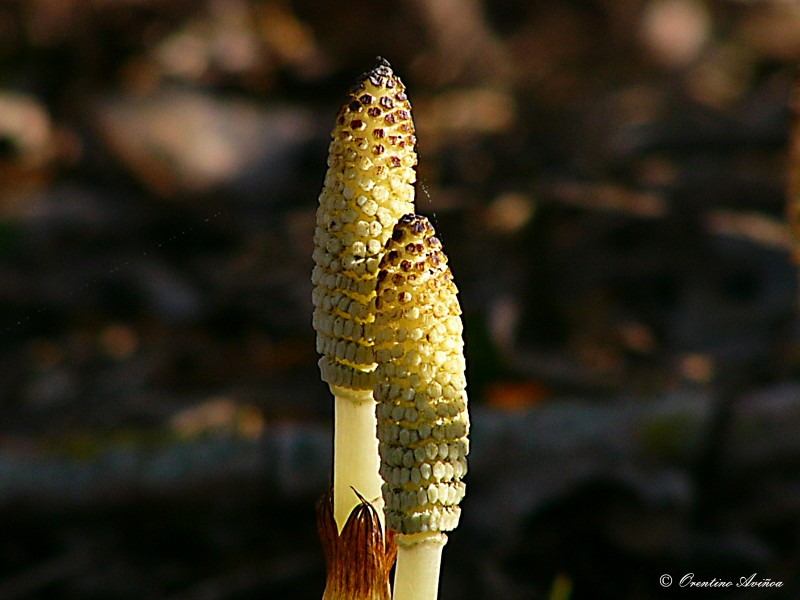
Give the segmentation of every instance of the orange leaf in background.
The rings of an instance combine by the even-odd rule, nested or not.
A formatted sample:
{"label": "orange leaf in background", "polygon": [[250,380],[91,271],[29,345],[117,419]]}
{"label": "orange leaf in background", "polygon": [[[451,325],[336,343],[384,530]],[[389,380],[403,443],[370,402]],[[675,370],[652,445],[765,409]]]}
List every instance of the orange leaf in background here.
{"label": "orange leaf in background", "polygon": [[549,389],[539,381],[531,380],[520,382],[510,381],[495,383],[487,388],[486,396],[490,406],[511,411],[527,409],[540,403],[548,398],[551,394]]}

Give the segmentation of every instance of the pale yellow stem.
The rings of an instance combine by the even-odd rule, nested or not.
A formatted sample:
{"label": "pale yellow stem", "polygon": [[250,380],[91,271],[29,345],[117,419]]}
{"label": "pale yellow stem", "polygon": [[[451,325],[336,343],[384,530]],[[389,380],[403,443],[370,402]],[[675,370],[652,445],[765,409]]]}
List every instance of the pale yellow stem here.
{"label": "pale yellow stem", "polygon": [[331,385],[331,390],[335,397],[334,462],[333,484],[334,490],[334,518],[340,533],[352,510],[360,501],[354,490],[376,507],[379,517],[383,519],[383,499],[381,493],[382,480],[379,474],[380,461],[376,431],[375,402],[370,391],[355,391]]}
{"label": "pale yellow stem", "polygon": [[445,534],[436,532],[405,535],[397,535],[398,552],[394,579],[393,600],[435,600],[438,596],[439,579],[442,551],[448,539]]}

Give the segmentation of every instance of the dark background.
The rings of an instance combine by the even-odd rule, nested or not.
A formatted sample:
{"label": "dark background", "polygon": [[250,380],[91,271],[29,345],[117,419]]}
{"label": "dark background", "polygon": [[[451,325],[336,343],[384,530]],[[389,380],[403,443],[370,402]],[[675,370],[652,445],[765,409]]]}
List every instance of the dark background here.
{"label": "dark background", "polygon": [[800,46],[800,11],[794,2],[703,0],[300,2],[273,0],[4,0],[0,2],[0,598],[165,599],[320,598],[324,571],[312,510],[330,478],[332,401],[318,374],[311,318],[312,231],[333,119],[350,85],[384,55],[407,85],[420,141],[416,208],[437,227],[461,291],[473,426],[471,468],[461,525],[445,549],[440,597],[455,598],[662,598],[661,575],[735,581],[752,574],[785,584],[776,589],[689,590],[699,598],[797,598],[800,594],[800,364],[796,279],[785,220],[790,97]]}

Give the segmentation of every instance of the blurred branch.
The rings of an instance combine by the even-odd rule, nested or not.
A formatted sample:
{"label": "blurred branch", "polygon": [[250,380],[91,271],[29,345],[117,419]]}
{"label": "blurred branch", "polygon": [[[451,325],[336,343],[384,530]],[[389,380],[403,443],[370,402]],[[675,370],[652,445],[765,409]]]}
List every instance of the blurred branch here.
{"label": "blurred branch", "polygon": [[[508,84],[513,72],[513,64],[502,42],[495,37],[488,24],[480,3],[476,0],[415,0],[414,4],[428,28],[433,52],[429,55],[421,55],[425,66],[421,73],[435,72],[439,80],[435,84],[440,85],[467,80],[481,83],[488,86],[492,84],[502,86]],[[435,70],[430,69],[432,61],[436,66]]]}
{"label": "blurred branch", "polygon": [[[504,506],[504,527],[514,528],[519,519],[541,508],[544,504],[587,481],[604,480],[623,482],[647,500],[687,505],[692,502],[691,470],[703,448],[703,432],[708,430],[714,403],[708,395],[688,392],[606,405],[581,400],[553,402],[528,411],[475,410],[472,472],[475,479],[469,498],[476,522],[496,527],[496,509]],[[101,504],[121,496],[150,495],[175,496],[212,490],[222,482],[262,482],[286,499],[312,498],[329,484],[330,429],[314,425],[269,426],[257,441],[225,437],[178,441],[156,447],[130,444],[102,449],[88,456],[67,457],[49,453],[33,444],[4,442],[0,456],[0,506],[9,506],[16,501],[46,507]],[[724,454],[716,461],[717,479],[748,479],[748,486],[757,486],[758,477],[770,476],[770,464],[797,469],[800,444],[795,432],[800,428],[800,384],[775,388],[738,399],[733,411]]]}

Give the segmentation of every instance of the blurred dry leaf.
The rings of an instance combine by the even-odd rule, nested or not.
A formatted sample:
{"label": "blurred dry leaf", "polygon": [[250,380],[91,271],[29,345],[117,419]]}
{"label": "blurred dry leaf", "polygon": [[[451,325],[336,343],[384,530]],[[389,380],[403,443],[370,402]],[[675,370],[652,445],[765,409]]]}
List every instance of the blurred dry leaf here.
{"label": "blurred dry leaf", "polygon": [[428,31],[428,43],[419,47],[414,69],[420,79],[427,80],[434,86],[452,84],[478,83],[492,83],[496,87],[504,87],[509,83],[512,72],[512,63],[503,45],[489,26],[482,3],[477,0],[416,0],[409,5],[409,10],[416,7],[416,14],[420,15]]}
{"label": "blurred dry leaf", "polygon": [[744,239],[762,246],[787,251],[791,244],[790,233],[785,222],[761,213],[751,212],[746,213],[726,210],[713,210],[708,213],[706,221],[709,228],[715,234]]}
{"label": "blurred dry leaf", "polygon": [[325,53],[319,47],[313,31],[308,25],[299,20],[287,4],[280,2],[267,2],[258,6],[256,11],[257,25],[264,42],[281,63],[289,65],[302,75],[307,76],[318,76],[329,68],[329,62]]}
{"label": "blurred dry leaf", "polygon": [[532,219],[535,209],[534,202],[526,195],[514,193],[507,193],[496,198],[490,203],[486,212],[486,225],[489,229],[508,234],[518,231],[526,225]]}
{"label": "blurred dry leaf", "polygon": [[712,381],[715,375],[715,364],[712,357],[706,354],[690,353],[680,357],[679,363],[679,371],[683,377],[690,381],[697,383],[707,384]]}
{"label": "blurred dry leaf", "polygon": [[48,112],[44,104],[32,96],[14,92],[0,90],[0,184],[15,186],[26,180],[37,179],[43,175],[43,170],[54,157],[54,135],[53,126]]}
{"label": "blurred dry leaf", "polygon": [[253,407],[240,405],[228,397],[211,398],[205,402],[186,409],[173,416],[170,422],[172,428],[180,437],[193,438],[210,434],[221,434],[254,439],[260,436],[264,427],[264,421],[260,411]]}
{"label": "blurred dry leaf", "polygon": [[657,193],[632,190],[609,182],[605,183],[585,184],[571,181],[553,183],[545,188],[546,193],[560,202],[590,210],[619,212],[642,217],[657,218],[665,215],[668,207],[666,200],[662,195]]}
{"label": "blurred dry leaf", "polygon": [[481,136],[500,133],[509,129],[517,118],[515,100],[511,94],[497,89],[487,88],[450,90],[429,98],[415,98],[415,117],[419,136],[426,141],[426,147],[438,147],[449,139],[467,136]]}
{"label": "blurred dry leaf", "polygon": [[800,51],[800,2],[790,1],[759,2],[744,14],[738,21],[737,33],[744,45],[760,54],[778,60],[796,61]]}
{"label": "blurred dry leaf", "polygon": [[234,191],[262,196],[264,191],[289,177],[291,161],[301,147],[308,142],[314,132],[312,116],[303,109],[291,107],[276,107],[266,110],[244,101],[216,99],[200,93],[166,88],[144,98],[114,97],[98,101],[95,113],[97,129],[112,153],[138,177],[156,192],[164,196],[173,196],[185,193],[208,193],[224,186]]}
{"label": "blurred dry leaf", "polygon": [[720,44],[689,69],[687,76],[687,83],[688,89],[693,98],[702,103],[723,109],[741,98],[750,87],[756,65],[755,56],[744,48]]}
{"label": "blurred dry leaf", "polygon": [[100,342],[103,349],[106,354],[116,360],[122,360],[130,357],[137,349],[139,345],[139,340],[136,331],[130,326],[123,324],[109,324],[100,332]]}
{"label": "blurred dry leaf", "polygon": [[644,43],[653,54],[657,61],[674,68],[685,66],[697,57],[709,38],[711,31],[711,20],[704,3],[697,0],[651,0],[645,8],[642,20],[642,38]]}

